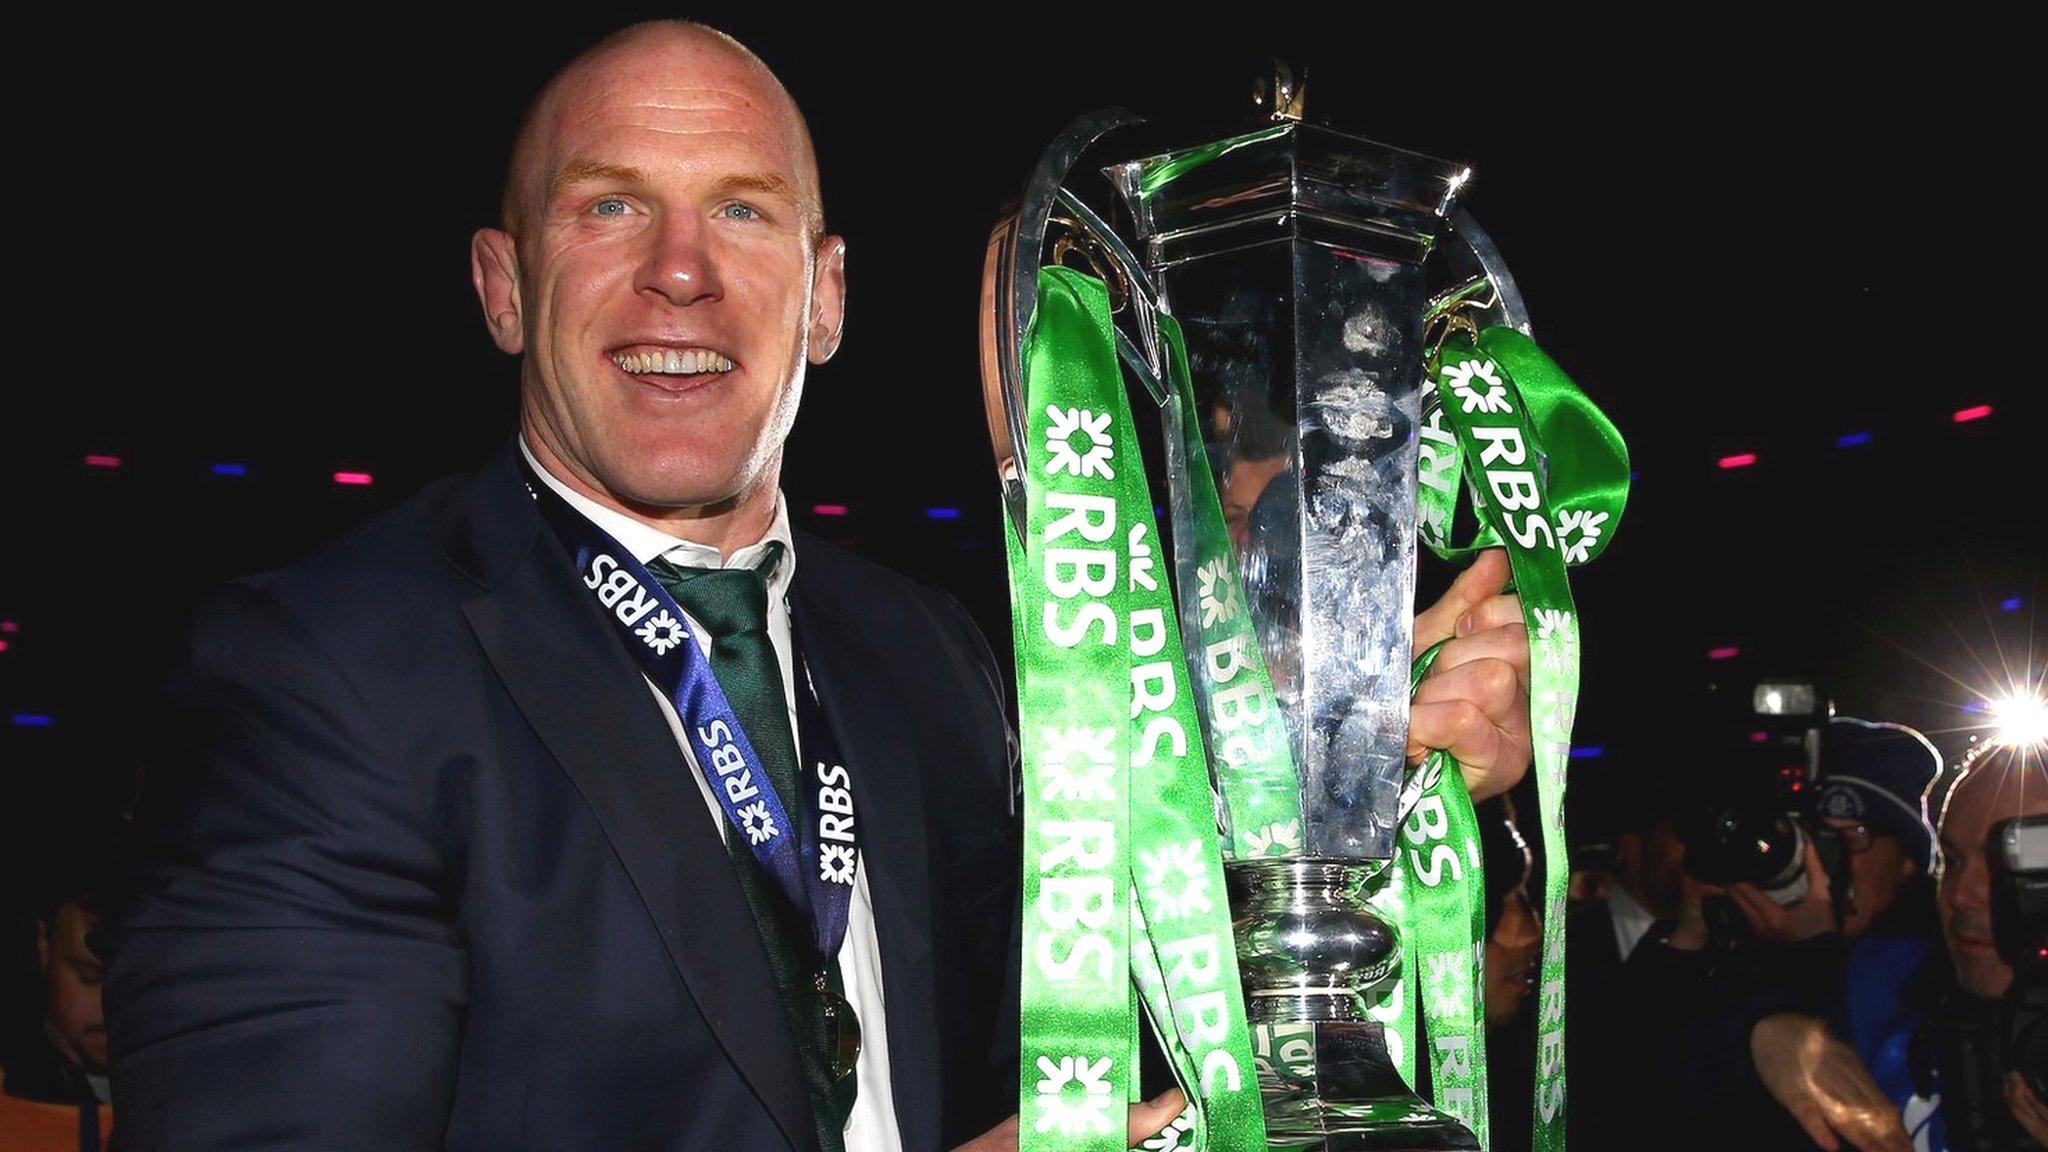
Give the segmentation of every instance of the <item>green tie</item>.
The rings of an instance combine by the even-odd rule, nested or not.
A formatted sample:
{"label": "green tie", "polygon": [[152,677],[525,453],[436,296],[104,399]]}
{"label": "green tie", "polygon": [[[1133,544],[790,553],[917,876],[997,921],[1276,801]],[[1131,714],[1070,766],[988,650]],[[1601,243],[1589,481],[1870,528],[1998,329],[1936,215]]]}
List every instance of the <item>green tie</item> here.
{"label": "green tie", "polygon": [[[685,568],[658,557],[646,566],[691,617],[712,637],[710,666],[792,821],[805,819],[799,765],[790,728],[780,666],[767,631],[767,576],[780,560],[784,546],[772,540],[758,568]],[[811,925],[804,923],[748,846],[728,830],[726,841],[746,899],[753,912],[794,1028],[823,1152],[844,1152],[844,1130],[857,1088],[853,1074],[835,1082],[830,1069],[830,1035],[813,977],[796,942],[811,939]],[[825,977],[834,994],[843,994],[837,956],[829,957]]]}

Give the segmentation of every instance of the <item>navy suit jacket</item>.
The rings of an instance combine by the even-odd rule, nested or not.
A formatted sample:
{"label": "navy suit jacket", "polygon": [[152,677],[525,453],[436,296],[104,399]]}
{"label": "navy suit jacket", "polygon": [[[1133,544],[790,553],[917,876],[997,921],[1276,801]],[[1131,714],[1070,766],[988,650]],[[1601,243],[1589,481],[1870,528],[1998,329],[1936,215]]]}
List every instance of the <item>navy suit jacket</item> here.
{"label": "navy suit jacket", "polygon": [[[199,610],[171,684],[176,717],[162,738],[172,753],[146,784],[131,891],[115,919],[106,999],[120,1140],[125,1152],[161,1149],[812,1150],[817,1146],[790,1025],[730,860],[658,706],[531,503],[511,443],[482,470],[436,482],[303,564],[226,585]],[[1016,955],[1019,844],[1000,675],[978,630],[951,599],[799,531],[791,610],[826,711],[853,774],[881,954],[894,1102],[907,1149],[950,1148],[1013,1112],[1017,1080]]]}

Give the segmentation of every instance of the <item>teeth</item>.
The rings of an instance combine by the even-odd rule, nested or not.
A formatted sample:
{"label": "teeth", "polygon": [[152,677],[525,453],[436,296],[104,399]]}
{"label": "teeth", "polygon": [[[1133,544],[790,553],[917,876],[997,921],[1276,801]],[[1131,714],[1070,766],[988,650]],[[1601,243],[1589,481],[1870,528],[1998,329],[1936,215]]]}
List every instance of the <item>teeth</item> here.
{"label": "teeth", "polygon": [[622,370],[632,374],[660,374],[683,375],[730,371],[735,367],[731,360],[713,351],[701,349],[682,351],[665,349],[653,352],[615,355],[613,360]]}

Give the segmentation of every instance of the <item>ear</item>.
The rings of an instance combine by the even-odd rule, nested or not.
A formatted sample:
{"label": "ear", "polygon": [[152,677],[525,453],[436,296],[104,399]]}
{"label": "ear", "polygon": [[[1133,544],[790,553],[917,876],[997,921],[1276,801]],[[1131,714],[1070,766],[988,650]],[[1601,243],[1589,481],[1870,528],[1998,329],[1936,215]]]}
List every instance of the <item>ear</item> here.
{"label": "ear", "polygon": [[524,343],[523,320],[516,245],[510,233],[494,228],[478,229],[472,239],[471,250],[472,281],[484,313],[486,324],[496,345],[507,354],[516,355],[522,353]]}
{"label": "ear", "polygon": [[845,241],[841,236],[829,235],[820,239],[816,253],[816,272],[812,295],[812,314],[810,320],[808,361],[813,364],[823,364],[832,357],[840,343],[844,320],[845,290]]}

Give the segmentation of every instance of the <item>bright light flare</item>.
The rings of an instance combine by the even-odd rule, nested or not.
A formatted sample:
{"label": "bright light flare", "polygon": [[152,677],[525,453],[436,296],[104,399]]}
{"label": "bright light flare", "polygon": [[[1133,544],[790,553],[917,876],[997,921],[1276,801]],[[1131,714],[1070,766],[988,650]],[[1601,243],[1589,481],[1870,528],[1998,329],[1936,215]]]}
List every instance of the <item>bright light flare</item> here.
{"label": "bright light flare", "polygon": [[2014,691],[1991,701],[1988,709],[1993,725],[1995,742],[2021,748],[2036,748],[2048,743],[2048,701],[2035,694],[2022,691]]}

